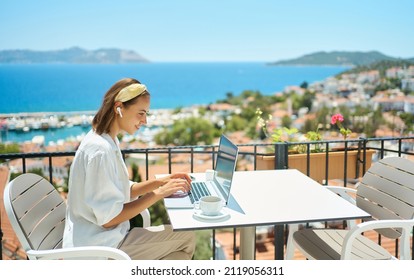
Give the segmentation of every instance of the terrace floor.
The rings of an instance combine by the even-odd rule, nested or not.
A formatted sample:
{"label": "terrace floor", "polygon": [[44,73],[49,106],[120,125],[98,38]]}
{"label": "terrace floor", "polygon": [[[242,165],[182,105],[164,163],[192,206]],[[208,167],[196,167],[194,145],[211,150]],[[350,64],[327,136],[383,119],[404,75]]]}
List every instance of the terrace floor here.
{"label": "terrace floor", "polygon": [[[256,244],[256,260],[274,260],[274,238],[270,235],[264,239],[260,244]],[[216,239],[221,245],[227,259],[231,260],[234,259],[233,246],[233,231],[228,231],[226,232],[216,232]],[[384,237],[382,237],[381,242],[382,246],[386,249],[392,254],[395,255],[395,241]],[[370,231],[364,235],[375,241],[379,240],[378,239],[378,235],[375,231]],[[294,259],[297,260],[306,260],[305,256],[301,254],[298,250],[295,250]],[[239,235],[239,231],[236,234],[236,248],[239,248],[239,242],[240,240]],[[236,260],[240,259],[240,254],[236,253]]]}

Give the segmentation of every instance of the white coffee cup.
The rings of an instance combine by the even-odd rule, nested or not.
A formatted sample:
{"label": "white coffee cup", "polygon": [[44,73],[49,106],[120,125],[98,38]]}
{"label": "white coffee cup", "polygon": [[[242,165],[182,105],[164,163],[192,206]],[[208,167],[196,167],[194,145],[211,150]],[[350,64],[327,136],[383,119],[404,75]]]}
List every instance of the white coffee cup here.
{"label": "white coffee cup", "polygon": [[202,214],[206,215],[211,216],[219,215],[224,205],[224,201],[220,197],[216,196],[203,196],[205,197],[201,197],[199,201],[195,202],[195,209],[197,210],[201,210]]}

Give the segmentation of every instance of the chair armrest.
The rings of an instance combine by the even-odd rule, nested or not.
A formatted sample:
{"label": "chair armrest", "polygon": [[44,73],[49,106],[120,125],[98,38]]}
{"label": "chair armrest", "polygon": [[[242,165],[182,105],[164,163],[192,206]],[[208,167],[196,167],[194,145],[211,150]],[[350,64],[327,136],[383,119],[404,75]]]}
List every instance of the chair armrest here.
{"label": "chair armrest", "polygon": [[[357,190],[353,188],[349,188],[340,186],[333,186],[329,185],[324,187],[328,188],[327,189],[337,194],[342,198],[351,203],[354,205],[356,205],[356,203],[355,196],[351,196],[350,194],[356,194]],[[354,220],[347,220],[347,228],[349,228],[349,229],[354,227],[356,223]]]}
{"label": "chair armrest", "polygon": [[329,186],[324,186],[328,189],[333,192],[337,194],[349,202],[355,205],[356,203],[355,198],[349,194],[356,194],[357,190],[352,188],[348,188],[339,186],[333,186],[327,185]]}
{"label": "chair armrest", "polygon": [[64,248],[48,250],[28,250],[26,253],[30,259],[47,260],[70,259],[102,259],[100,258],[119,260],[130,260],[130,257],[124,252],[118,249],[110,247],[98,246],[84,246],[82,247]]}
{"label": "chair armrest", "polygon": [[344,239],[344,243],[342,247],[341,259],[350,259],[352,248],[352,244],[357,236],[361,235],[362,233],[366,231],[384,228],[401,228],[402,232],[400,245],[401,251],[400,250],[401,259],[411,259],[410,246],[410,239],[411,231],[414,225],[414,220],[375,220],[361,223],[353,227],[347,234]]}
{"label": "chair armrest", "polygon": [[143,222],[143,227],[146,228],[151,226],[151,222],[150,213],[148,209],[143,210],[140,214],[142,216]]}

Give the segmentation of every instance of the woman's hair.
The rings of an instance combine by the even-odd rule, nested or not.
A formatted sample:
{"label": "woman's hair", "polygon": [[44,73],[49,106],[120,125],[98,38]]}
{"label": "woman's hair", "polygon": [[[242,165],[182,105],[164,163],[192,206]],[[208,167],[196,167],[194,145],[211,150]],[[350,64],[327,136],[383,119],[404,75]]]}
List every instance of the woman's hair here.
{"label": "woman's hair", "polygon": [[[124,88],[132,84],[136,83],[141,84],[138,80],[131,78],[125,78],[118,81],[107,91],[105,95],[101,106],[97,113],[94,117],[92,123],[94,129],[97,134],[109,133],[111,125],[115,118],[115,113],[113,109],[115,102],[115,98],[120,91]],[[123,103],[124,107],[126,108],[131,105],[136,103],[139,97],[145,95],[149,95],[149,93],[146,89],[144,93]]]}

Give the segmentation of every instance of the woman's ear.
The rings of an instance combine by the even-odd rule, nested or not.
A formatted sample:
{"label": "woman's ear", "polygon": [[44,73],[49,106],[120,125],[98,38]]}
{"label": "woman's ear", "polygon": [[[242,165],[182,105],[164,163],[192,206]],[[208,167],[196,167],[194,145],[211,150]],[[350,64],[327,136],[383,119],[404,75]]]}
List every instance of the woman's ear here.
{"label": "woman's ear", "polygon": [[117,107],[116,108],[116,109],[121,118],[123,117],[122,114],[121,107],[119,106]]}
{"label": "woman's ear", "polygon": [[115,115],[116,114],[120,115],[121,119],[123,117],[122,114],[122,107],[120,102],[116,102],[118,103],[115,103],[114,107],[115,111]]}

